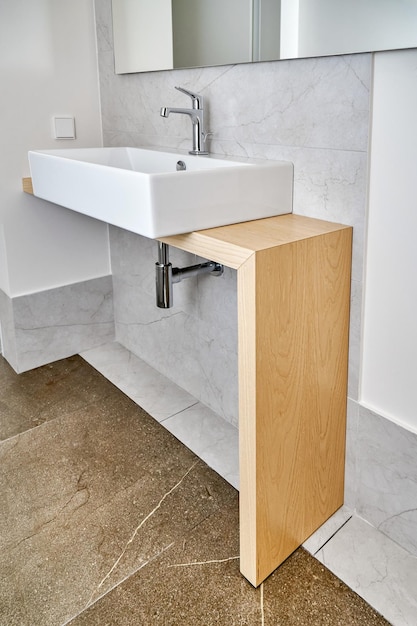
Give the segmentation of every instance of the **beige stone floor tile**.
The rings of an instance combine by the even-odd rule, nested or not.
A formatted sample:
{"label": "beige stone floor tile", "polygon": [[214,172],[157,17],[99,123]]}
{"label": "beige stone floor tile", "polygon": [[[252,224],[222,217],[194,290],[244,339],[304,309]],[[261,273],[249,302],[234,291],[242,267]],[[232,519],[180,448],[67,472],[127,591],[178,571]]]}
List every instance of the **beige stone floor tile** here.
{"label": "beige stone floor tile", "polygon": [[61,417],[105,397],[109,393],[113,391],[113,386],[99,373],[77,356],[72,357],[17,375],[4,358],[0,356],[0,440],[6,439],[57,417]]}
{"label": "beige stone floor tile", "polygon": [[96,626],[104,624],[117,624],[121,626],[137,624],[153,624],[166,626],[209,625],[261,624],[260,590],[252,587],[239,573],[238,505],[236,501],[230,503],[215,515],[205,520],[163,555],[100,600],[81,616],[71,622],[71,626]]}
{"label": "beige stone floor tile", "polygon": [[0,357],[0,419],[5,440],[0,443],[0,626],[139,626],[151,624],[187,626],[235,625],[260,626],[295,624],[382,626],[385,621],[314,558],[300,548],[256,590],[239,573],[238,492],[159,424],[78,356],[17,376]]}
{"label": "beige stone floor tile", "polygon": [[296,626],[383,626],[388,623],[346,586],[303,549],[299,549],[256,590],[239,573],[239,561],[236,557],[238,550],[238,512],[236,503],[232,502],[216,514],[205,520],[185,537],[183,543],[177,543],[157,559],[128,579],[71,622],[71,626],[100,626],[114,624],[118,626],[154,625],[167,626]]}
{"label": "beige stone floor tile", "polygon": [[183,534],[238,495],[234,490],[157,423],[114,387],[106,398],[5,441],[0,446],[0,624],[32,625],[35,614],[42,626],[62,624],[89,603],[161,553],[174,542],[182,541]]}

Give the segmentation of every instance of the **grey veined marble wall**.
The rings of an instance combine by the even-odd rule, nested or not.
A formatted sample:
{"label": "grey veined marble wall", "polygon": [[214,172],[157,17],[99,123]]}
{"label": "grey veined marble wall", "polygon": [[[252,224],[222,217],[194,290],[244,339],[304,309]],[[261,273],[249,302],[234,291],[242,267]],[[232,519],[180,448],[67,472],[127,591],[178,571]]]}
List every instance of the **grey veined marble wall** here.
{"label": "grey veined marble wall", "polygon": [[[155,303],[154,264],[157,259],[157,243],[153,241],[116,228],[111,228],[110,235],[116,340],[233,424],[237,425],[238,418],[237,347],[237,294],[236,271],[226,268],[221,278],[208,275],[186,280],[174,286],[174,307],[170,309],[158,309]],[[200,262],[200,258],[170,247],[170,259],[174,266],[182,267]]]}
{"label": "grey veined marble wall", "polygon": [[113,297],[112,276],[104,276],[98,278],[11,298],[0,289],[0,341],[3,354],[15,371],[20,373],[110,341],[114,340]]}
{"label": "grey veined marble wall", "polygon": [[[191,146],[191,123],[185,116],[160,117],[160,106],[188,106],[188,98],[174,89],[174,85],[182,85],[204,95],[207,112],[207,126],[213,134],[209,151],[221,155],[260,157],[276,160],[288,160],[294,162],[294,212],[354,226],[354,245],[349,394],[355,401],[358,396],[358,378],[364,223],[365,216],[371,69],[371,55],[359,55],[123,75],[115,75],[114,70],[110,0],[100,0],[96,5],[102,114],[105,146],[160,146],[188,150]],[[205,277],[175,286],[176,307],[163,313],[154,306],[153,265],[156,260],[156,244],[134,235],[111,228],[111,245],[116,332],[116,339],[234,424],[237,420],[236,312],[236,277],[231,270],[221,279]],[[177,252],[172,261],[182,265],[194,262],[190,255]]]}

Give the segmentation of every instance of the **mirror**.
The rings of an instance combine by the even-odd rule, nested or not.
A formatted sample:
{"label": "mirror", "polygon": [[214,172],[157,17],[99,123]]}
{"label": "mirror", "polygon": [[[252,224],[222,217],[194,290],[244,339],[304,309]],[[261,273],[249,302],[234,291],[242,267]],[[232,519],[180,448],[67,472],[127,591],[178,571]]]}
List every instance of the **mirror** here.
{"label": "mirror", "polygon": [[298,58],[417,47],[417,0],[112,0],[115,64],[115,73],[128,73]]}

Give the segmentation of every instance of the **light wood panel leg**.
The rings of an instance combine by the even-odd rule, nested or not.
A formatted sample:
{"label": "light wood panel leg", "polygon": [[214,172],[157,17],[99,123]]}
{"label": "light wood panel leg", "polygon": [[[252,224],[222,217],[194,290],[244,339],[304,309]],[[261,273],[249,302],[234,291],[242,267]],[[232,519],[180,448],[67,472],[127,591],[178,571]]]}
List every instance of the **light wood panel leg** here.
{"label": "light wood panel leg", "polygon": [[344,468],[351,247],[351,229],[345,229],[256,252],[238,271],[239,298],[240,476],[240,506],[241,572],[254,586],[258,585],[343,504]]}

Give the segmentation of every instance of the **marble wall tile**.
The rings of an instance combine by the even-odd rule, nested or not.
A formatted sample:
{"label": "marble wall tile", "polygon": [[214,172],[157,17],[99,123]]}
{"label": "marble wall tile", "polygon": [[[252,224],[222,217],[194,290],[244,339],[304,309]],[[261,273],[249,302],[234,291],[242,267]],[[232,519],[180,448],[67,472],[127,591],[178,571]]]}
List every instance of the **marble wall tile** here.
{"label": "marble wall tile", "polygon": [[113,39],[112,16],[112,9],[111,2],[96,2],[94,7],[95,11],[95,16],[97,31],[97,42],[99,57],[103,53],[110,52],[113,56]]}
{"label": "marble wall tile", "polygon": [[350,314],[349,343],[348,385],[348,398],[355,400],[359,400],[359,395],[360,370],[361,358],[361,336],[362,314],[362,305],[363,285],[362,281],[352,280],[351,285]]}
{"label": "marble wall tile", "polygon": [[382,614],[394,626],[409,626],[417,622],[417,603],[416,599],[417,571],[415,558],[360,518],[353,515],[351,520],[314,556]]}
{"label": "marble wall tile", "polygon": [[13,318],[13,311],[12,300],[0,289],[0,336],[1,352],[3,355],[7,355],[7,359],[11,366],[16,370],[17,368],[17,360],[16,339]]}
{"label": "marble wall tile", "polygon": [[235,488],[239,490],[239,459],[238,430],[210,410],[199,403],[169,418],[163,422],[164,427],[198,456]]}
{"label": "marble wall tile", "polygon": [[81,356],[138,405],[158,421],[161,422],[172,416],[196,404],[195,398],[173,383],[160,373],[117,343],[113,342],[81,352]]}
{"label": "marble wall tile", "polygon": [[356,507],[358,514],[414,555],[417,555],[417,435],[365,408],[359,407],[357,450],[356,461],[358,474]]}
{"label": "marble wall tile", "polygon": [[[208,97],[210,108],[210,125],[215,137],[247,143],[339,149],[367,151],[367,136],[370,66],[367,60],[359,55],[313,59],[294,60],[256,64],[226,66],[216,80],[201,86]],[[205,78],[201,75],[200,82]]]}
{"label": "marble wall tile", "polygon": [[189,120],[178,116],[168,120],[160,119],[159,110],[162,105],[177,106],[184,105],[184,96],[173,89],[177,83],[190,86],[207,97],[208,123],[215,139],[240,142],[298,146],[322,147],[367,152],[367,147],[371,61],[370,55],[357,55],[203,68],[124,75],[115,75],[109,44],[111,29],[108,10],[109,0],[97,2],[97,26],[99,51],[104,50],[105,54],[100,54],[100,79],[104,96],[102,100],[103,112],[103,127],[105,131],[135,131],[147,136],[173,137],[190,136]]}
{"label": "marble wall tile", "polygon": [[223,141],[242,143],[324,148],[340,150],[367,151],[369,105],[370,55],[360,55],[216,67],[115,76],[112,56],[107,53],[101,57],[101,85],[110,91],[103,103],[103,127],[105,131],[132,131],[148,136],[181,139],[183,143],[177,146],[186,149],[190,140],[190,121],[179,116],[163,120],[159,114],[160,106],[188,106],[187,100],[173,89],[178,84],[191,87],[206,96],[208,126],[213,133],[212,151],[217,153],[216,142]]}
{"label": "marble wall tile", "polygon": [[354,511],[356,507],[357,477],[357,458],[358,448],[357,444],[359,411],[359,406],[357,402],[348,397],[347,406],[347,418],[346,441],[345,474],[345,481],[344,500],[345,506]]}
{"label": "marble wall tile", "polygon": [[114,339],[114,327],[112,285],[111,275],[62,287],[13,298],[10,303],[12,308],[14,336],[9,338],[14,342],[7,351],[8,343],[5,343],[5,357],[18,373],[77,353],[86,349]]}
{"label": "marble wall tile", "polygon": [[[117,229],[111,229],[112,255],[116,340],[146,362],[235,426],[238,418],[237,350],[236,277],[236,272],[229,272],[220,277],[205,276],[198,279],[189,279],[174,286],[174,307],[168,310],[158,309],[155,303],[154,272],[157,249],[154,241],[152,248],[147,240]],[[186,265],[198,262],[194,255],[172,250],[172,264]],[[225,306],[213,307],[213,297],[218,304],[223,302]],[[131,256],[125,251],[134,249]]]}

